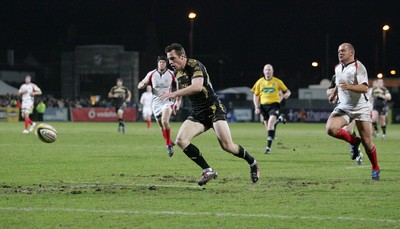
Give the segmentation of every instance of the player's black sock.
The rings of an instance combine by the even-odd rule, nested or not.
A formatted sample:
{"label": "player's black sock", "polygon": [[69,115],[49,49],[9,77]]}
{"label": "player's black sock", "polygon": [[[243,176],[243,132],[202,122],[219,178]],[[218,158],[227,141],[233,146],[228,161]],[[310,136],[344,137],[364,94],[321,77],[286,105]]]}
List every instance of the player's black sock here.
{"label": "player's black sock", "polygon": [[374,131],[377,131],[378,130],[377,123],[378,122],[372,122],[373,127]]}
{"label": "player's black sock", "polygon": [[381,126],[382,131],[382,135],[383,133],[385,136],[386,132],[386,126]]}
{"label": "player's black sock", "polygon": [[233,154],[236,156],[240,158],[241,158],[245,159],[248,163],[249,164],[251,165],[254,161],[254,157],[252,157],[240,144],[239,147],[239,153],[237,154]]}
{"label": "player's black sock", "polygon": [[201,154],[198,148],[192,144],[189,144],[183,151],[184,153],[198,165],[203,169],[210,168],[210,167],[205,160]]}
{"label": "player's black sock", "polygon": [[355,137],[357,137],[356,133],[357,132],[353,130],[353,133],[351,135]]}
{"label": "player's black sock", "polygon": [[267,145],[267,147],[271,147],[272,143],[272,142],[274,139],[275,135],[275,131],[273,130],[268,130]]}

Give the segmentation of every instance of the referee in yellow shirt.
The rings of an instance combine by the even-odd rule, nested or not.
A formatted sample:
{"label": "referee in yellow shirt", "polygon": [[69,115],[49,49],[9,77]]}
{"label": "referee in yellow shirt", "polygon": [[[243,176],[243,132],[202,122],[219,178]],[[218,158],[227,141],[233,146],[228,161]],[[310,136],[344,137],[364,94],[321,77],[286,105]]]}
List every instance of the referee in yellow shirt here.
{"label": "referee in yellow shirt", "polygon": [[[262,114],[264,122],[266,128],[268,133],[267,142],[267,146],[265,152],[268,155],[271,151],[271,144],[275,137],[275,132],[276,124],[280,122],[286,123],[286,121],[283,115],[280,115],[280,104],[283,99],[287,99],[291,94],[290,90],[286,86],[281,80],[273,76],[273,66],[270,64],[265,64],[263,71],[264,77],[261,78],[256,82],[251,90],[254,94],[253,97],[253,101],[255,108],[255,114],[257,115]],[[283,93],[281,98],[280,93]]]}

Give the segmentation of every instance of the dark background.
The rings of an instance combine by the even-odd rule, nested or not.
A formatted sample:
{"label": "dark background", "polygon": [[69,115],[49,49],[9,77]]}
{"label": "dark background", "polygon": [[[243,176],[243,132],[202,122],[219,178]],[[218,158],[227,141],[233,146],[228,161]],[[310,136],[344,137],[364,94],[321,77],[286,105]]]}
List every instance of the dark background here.
{"label": "dark background", "polygon": [[[272,1],[223,1],[201,0],[187,1],[133,0],[129,1],[117,0],[107,1],[95,0],[58,0],[5,1],[0,2],[0,63],[4,67],[7,60],[7,50],[11,49],[15,51],[15,64],[23,66],[32,65],[39,69],[38,82],[42,74],[50,74],[53,80],[40,83],[44,90],[58,90],[60,82],[60,57],[62,52],[73,51],[76,45],[103,44],[123,45],[126,51],[140,51],[141,79],[149,71],[155,68],[157,55],[163,54],[164,46],[174,42],[181,43],[189,53],[189,41],[190,21],[187,14],[192,10],[198,13],[194,23],[193,57],[206,64],[216,90],[234,86],[246,86],[251,87],[260,75],[263,67],[267,62],[275,67],[275,75],[283,80],[295,95],[298,87],[305,87],[309,84],[317,84],[324,78],[330,78],[337,60],[337,47],[344,42],[350,42],[355,46],[357,58],[366,65],[370,78],[374,78],[378,72],[383,72],[386,77],[399,77],[387,74],[390,69],[396,69],[398,73],[400,55],[399,40],[400,20],[398,2],[394,1],[361,0],[345,1],[290,1],[286,0]],[[386,23],[392,27],[386,34],[386,68],[383,67],[383,36],[382,27]],[[310,65],[313,60],[321,64],[315,69]]]}

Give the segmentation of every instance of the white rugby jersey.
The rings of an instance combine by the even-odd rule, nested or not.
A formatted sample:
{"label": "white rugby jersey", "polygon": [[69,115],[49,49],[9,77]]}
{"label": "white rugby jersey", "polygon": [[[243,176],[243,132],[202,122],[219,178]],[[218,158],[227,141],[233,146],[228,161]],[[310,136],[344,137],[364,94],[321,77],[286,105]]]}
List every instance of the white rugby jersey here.
{"label": "white rugby jersey", "polygon": [[146,75],[145,79],[149,79],[149,85],[151,85],[153,89],[154,101],[155,101],[159,100],[159,96],[164,93],[167,92],[171,92],[173,83],[175,83],[175,77],[173,71],[172,71],[168,69],[163,73],[162,74],[156,69],[152,71],[151,71]]}
{"label": "white rugby jersey", "polygon": [[153,98],[153,94],[150,92],[144,92],[141,97],[140,99],[140,103],[144,106],[142,107],[150,107],[151,109]]}
{"label": "white rugby jersey", "polygon": [[20,94],[24,89],[26,92],[22,94],[22,100],[23,102],[27,102],[31,101],[32,102],[34,101],[34,97],[30,95],[32,94],[31,93],[35,91],[39,91],[40,90],[38,86],[37,85],[33,83],[28,83],[30,84],[23,83],[25,84],[22,84],[19,90]]}
{"label": "white rugby jersey", "polygon": [[336,83],[339,87],[338,88],[338,93],[339,103],[337,107],[346,111],[355,111],[370,107],[369,106],[369,102],[366,94],[362,93],[358,93],[347,90],[342,89],[340,86],[340,82],[346,81],[349,84],[364,84],[368,85],[368,76],[367,71],[364,65],[360,61],[356,60],[355,61],[346,65],[339,64],[335,67]]}

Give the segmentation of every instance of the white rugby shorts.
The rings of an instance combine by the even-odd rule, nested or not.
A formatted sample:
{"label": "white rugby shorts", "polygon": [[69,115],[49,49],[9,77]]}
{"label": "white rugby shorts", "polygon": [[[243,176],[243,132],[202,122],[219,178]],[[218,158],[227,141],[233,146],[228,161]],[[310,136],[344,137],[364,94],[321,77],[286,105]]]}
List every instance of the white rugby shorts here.
{"label": "white rugby shorts", "polygon": [[162,116],[162,112],[164,109],[168,109],[172,110],[174,102],[172,101],[167,101],[153,100],[152,109],[153,107],[153,113],[156,119],[157,119]]}

